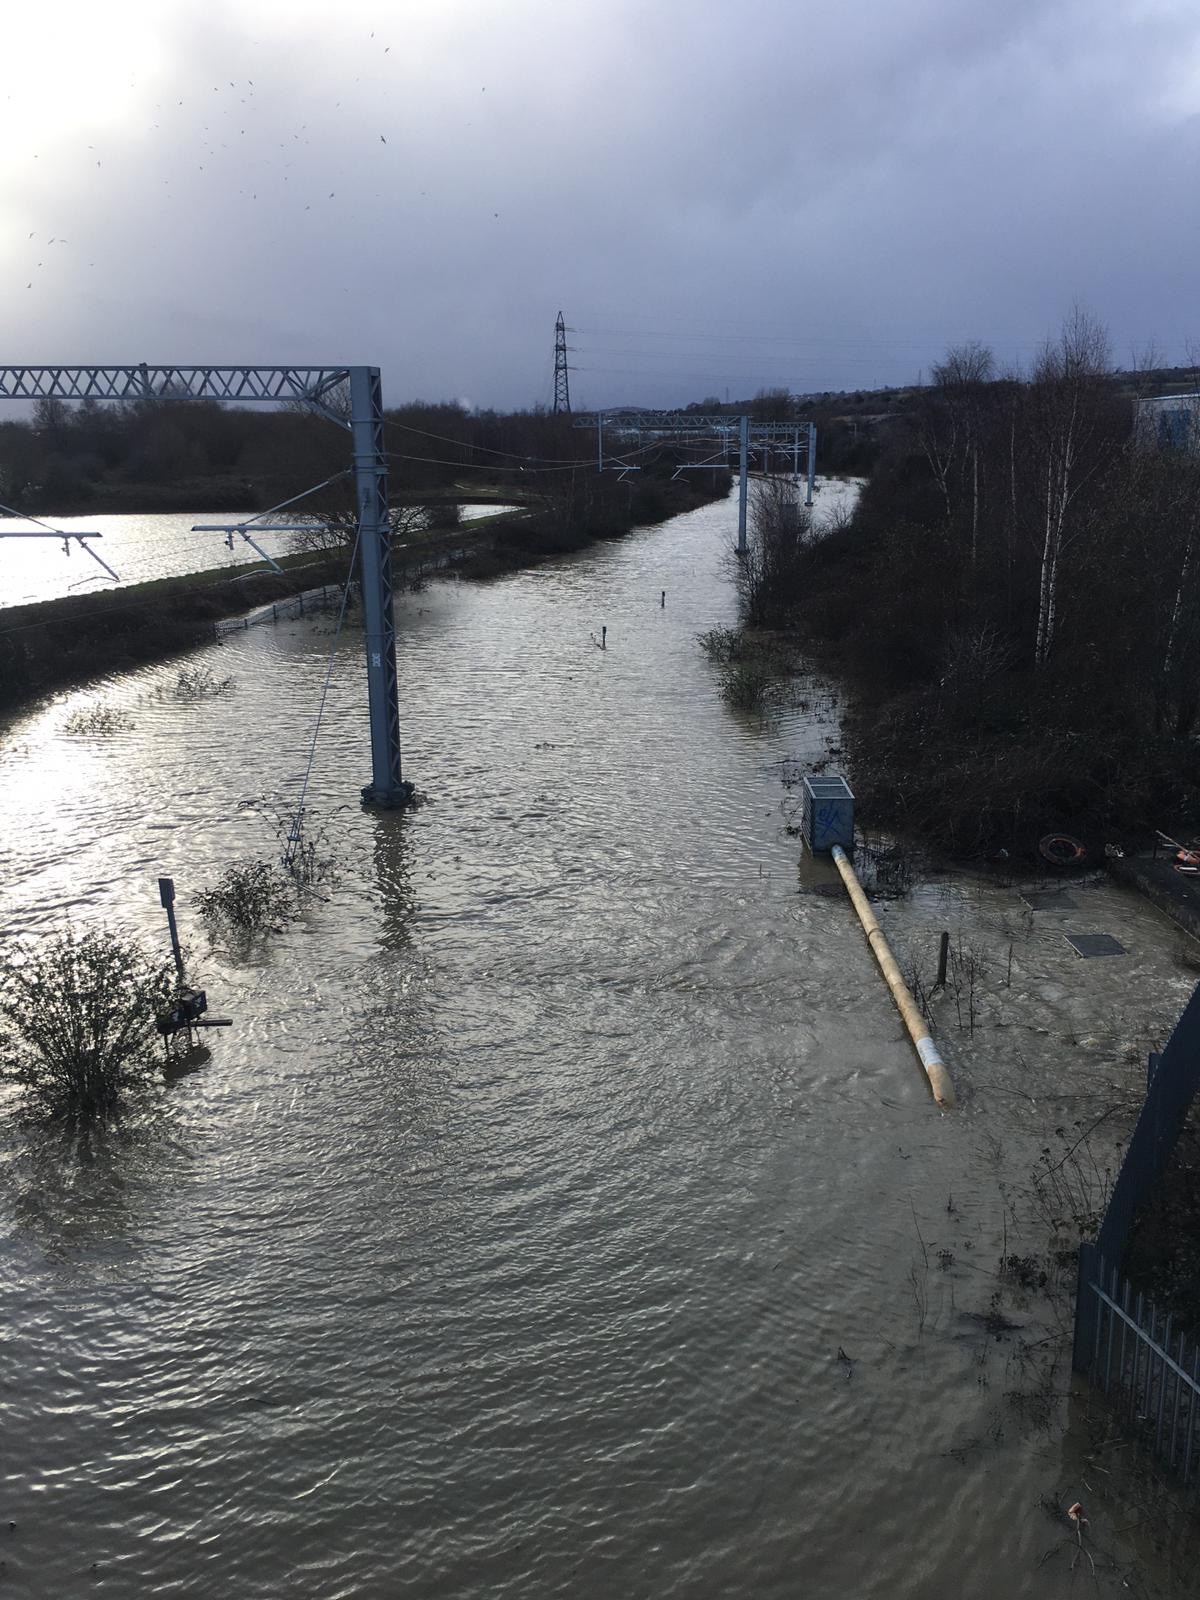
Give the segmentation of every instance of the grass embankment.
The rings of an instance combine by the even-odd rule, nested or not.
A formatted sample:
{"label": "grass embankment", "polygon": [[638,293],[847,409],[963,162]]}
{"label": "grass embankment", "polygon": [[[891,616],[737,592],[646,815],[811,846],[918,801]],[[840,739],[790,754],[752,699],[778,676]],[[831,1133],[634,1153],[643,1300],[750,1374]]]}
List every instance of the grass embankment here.
{"label": "grass embankment", "polygon": [[[729,474],[693,474],[691,479],[660,479],[648,477],[633,485],[612,480],[598,484],[595,475],[580,480],[572,499],[548,504],[542,508],[484,519],[477,548],[454,567],[464,577],[481,579],[532,566],[577,551],[599,540],[621,537],[635,527],[655,524],[725,496],[729,490]],[[467,523],[464,529],[473,530],[478,523]]]}
{"label": "grass embankment", "polygon": [[105,673],[172,656],[211,639],[215,621],[306,589],[337,581],[343,567],[332,558],[307,555],[282,558],[283,575],[261,567],[232,567],[0,610],[0,709],[13,709],[53,690]]}

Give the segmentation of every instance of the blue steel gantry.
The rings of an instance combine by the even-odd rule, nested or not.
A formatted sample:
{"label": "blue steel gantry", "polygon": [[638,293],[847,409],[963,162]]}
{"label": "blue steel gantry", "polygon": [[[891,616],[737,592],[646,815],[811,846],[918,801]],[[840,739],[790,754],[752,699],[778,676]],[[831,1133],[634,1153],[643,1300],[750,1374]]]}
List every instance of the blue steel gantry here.
{"label": "blue steel gantry", "polygon": [[[120,366],[0,366],[0,400],[95,399],[120,401],[215,399],[243,403],[300,402],[351,432],[359,547],[359,567],[364,609],[372,775],[362,791],[363,802],[391,809],[412,803],[413,786],[402,778],[387,481],[379,368],[363,366],[283,367],[231,366],[154,366],[137,364]],[[349,388],[349,414],[331,401],[343,385]]]}

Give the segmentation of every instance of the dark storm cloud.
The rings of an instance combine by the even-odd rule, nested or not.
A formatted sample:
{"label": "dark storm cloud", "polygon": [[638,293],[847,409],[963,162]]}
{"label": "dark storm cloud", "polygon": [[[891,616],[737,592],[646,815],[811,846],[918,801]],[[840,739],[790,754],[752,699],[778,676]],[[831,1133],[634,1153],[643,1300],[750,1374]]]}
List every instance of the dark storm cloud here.
{"label": "dark storm cloud", "polygon": [[[1005,360],[1023,360],[1077,299],[1109,325],[1118,359],[1153,336],[1175,356],[1200,329],[1192,321],[1200,25],[1191,6],[1073,0],[977,5],[958,0],[871,0],[853,7],[766,0],[747,14],[699,1],[610,0],[567,7],[544,0],[381,8],[352,2],[337,9],[250,3],[236,11],[186,3],[146,13],[157,62],[96,125],[21,131],[2,162],[18,239],[8,255],[9,360],[372,360],[384,366],[388,396],[462,397],[476,404],[529,404],[548,398],[553,318],[560,305],[573,325],[579,400],[668,402],[779,383],[798,389],[909,381],[955,340],[981,338]],[[71,241],[48,261],[43,239]]]}

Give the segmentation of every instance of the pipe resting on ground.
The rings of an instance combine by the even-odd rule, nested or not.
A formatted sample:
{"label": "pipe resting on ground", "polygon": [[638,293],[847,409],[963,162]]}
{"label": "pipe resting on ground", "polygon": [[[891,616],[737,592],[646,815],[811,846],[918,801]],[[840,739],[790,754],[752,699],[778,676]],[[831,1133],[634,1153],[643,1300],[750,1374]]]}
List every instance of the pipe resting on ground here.
{"label": "pipe resting on ground", "polygon": [[929,1032],[928,1027],[903,979],[895,959],[845,851],[839,845],[832,848],[832,858],[846,887],[872,949],[924,1067],[936,1102],[941,1108],[953,1108],[956,1103],[954,1089],[947,1069]]}

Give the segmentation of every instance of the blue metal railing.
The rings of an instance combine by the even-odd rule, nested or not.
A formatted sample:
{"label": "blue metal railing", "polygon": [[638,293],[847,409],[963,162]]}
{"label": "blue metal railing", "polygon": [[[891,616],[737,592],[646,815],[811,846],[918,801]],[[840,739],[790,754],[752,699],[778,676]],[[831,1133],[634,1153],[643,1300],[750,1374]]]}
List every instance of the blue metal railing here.
{"label": "blue metal railing", "polygon": [[1200,1394],[1200,1347],[1172,1327],[1172,1319],[1118,1274],[1137,1210],[1150,1196],[1170,1158],[1200,1082],[1200,988],[1198,984],[1162,1053],[1149,1057],[1147,1094],[1095,1241],[1080,1245],[1073,1357],[1074,1369],[1087,1375],[1094,1386],[1118,1397],[1136,1431],[1146,1436],[1153,1452],[1188,1481],[1198,1469]]}
{"label": "blue metal railing", "polygon": [[1118,1414],[1158,1460],[1187,1484],[1200,1473],[1200,1348],[1195,1339],[1174,1327],[1172,1314],[1163,1312],[1106,1263],[1093,1245],[1082,1246],[1079,1301],[1088,1306],[1086,1350],[1079,1349],[1080,1320],[1077,1315],[1075,1366],[1089,1374],[1091,1384],[1109,1396]]}

